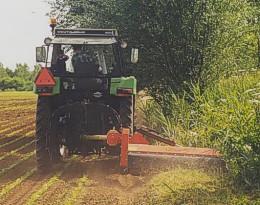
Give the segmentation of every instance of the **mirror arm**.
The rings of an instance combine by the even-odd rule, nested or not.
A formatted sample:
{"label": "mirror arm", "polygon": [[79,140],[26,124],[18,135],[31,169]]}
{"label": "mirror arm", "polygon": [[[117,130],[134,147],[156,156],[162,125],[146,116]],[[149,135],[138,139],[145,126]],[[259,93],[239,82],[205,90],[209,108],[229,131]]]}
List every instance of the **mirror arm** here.
{"label": "mirror arm", "polygon": [[47,69],[48,60],[49,55],[48,57],[49,54],[49,46],[47,46],[47,52],[45,62],[45,66]]}

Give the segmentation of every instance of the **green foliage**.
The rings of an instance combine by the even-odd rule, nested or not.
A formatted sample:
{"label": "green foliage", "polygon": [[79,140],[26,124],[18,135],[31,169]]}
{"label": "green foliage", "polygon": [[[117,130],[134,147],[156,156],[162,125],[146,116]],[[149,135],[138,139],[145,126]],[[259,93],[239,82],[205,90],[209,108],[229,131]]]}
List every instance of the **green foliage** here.
{"label": "green foliage", "polygon": [[[154,94],[168,87],[176,88],[177,90],[182,89],[184,81],[195,79],[199,75],[195,70],[201,66],[202,57],[201,51],[206,40],[202,38],[206,31],[200,23],[203,16],[201,15],[205,10],[205,5],[201,2],[186,0],[181,2],[179,1],[144,1],[130,0],[124,1],[120,0],[98,1],[77,0],[77,1],[58,0],[54,6],[53,12],[59,12],[60,20],[63,26],[77,25],[83,27],[115,27],[119,29],[122,37],[129,41],[131,46],[137,46],[141,48],[141,66],[136,72],[137,76],[142,77],[141,85],[145,86],[149,86]],[[151,75],[147,75],[148,71]]]}
{"label": "green foliage", "polygon": [[203,68],[203,72],[201,78],[204,82],[208,82],[219,79],[223,74],[228,75],[237,70],[248,70],[259,66],[259,34],[260,30],[259,17],[259,5],[255,5],[246,0],[220,0],[222,1],[211,3],[209,5],[208,14],[207,14],[212,32],[210,39],[210,44],[205,49],[205,56]]}
{"label": "green foliage", "polygon": [[8,77],[4,78],[1,78],[0,86],[3,90],[8,89],[10,89],[19,90],[17,89],[23,87],[24,83],[22,79],[15,77],[13,78]]}
{"label": "green foliage", "polygon": [[33,80],[31,79],[32,75],[31,77],[31,71],[30,73],[28,65],[24,64],[18,64],[17,63],[16,68],[14,72],[14,76],[18,77],[25,80]]}
{"label": "green foliage", "polygon": [[218,83],[213,86],[206,89],[204,93],[201,93],[199,85],[194,85],[191,90],[192,95],[189,96],[184,94],[181,98],[172,93],[165,97],[167,102],[167,114],[163,114],[162,110],[166,110],[165,106],[161,107],[154,101],[147,102],[143,108],[146,121],[155,128],[171,138],[172,137],[180,144],[185,145],[203,147],[214,147],[221,151],[225,158],[234,177],[239,181],[252,186],[260,181],[260,125],[259,121],[260,99],[260,77],[259,72],[252,74],[246,74],[239,76],[233,76],[227,79],[223,79]]}
{"label": "green foliage", "polygon": [[11,69],[7,68],[5,68],[1,63],[0,65],[0,90],[4,90],[5,91],[10,90],[25,91],[29,91],[33,89],[33,81],[39,71],[40,67],[36,65],[33,71],[30,71],[28,65],[24,64],[18,64],[17,63],[16,68],[13,72]]}
{"label": "green foliage", "polygon": [[171,89],[178,94],[189,90],[189,85],[199,82],[202,88],[212,83],[224,74],[228,74],[235,70],[252,68],[257,66],[259,60],[258,56],[259,12],[259,5],[256,1],[254,4],[246,0],[224,0],[218,1],[190,0],[149,0],[145,1],[133,0],[109,0],[105,1],[101,0],[94,1],[90,0],[57,0],[52,4],[53,8],[50,15],[57,15],[62,27],[68,27],[77,25],[79,27],[96,27],[101,28],[114,27],[119,29],[120,33],[125,40],[129,41],[129,46],[139,47],[141,51],[139,68],[134,71],[139,80],[139,86],[149,88],[149,92],[158,102],[163,100],[160,98]]}
{"label": "green foliage", "polygon": [[148,185],[147,192],[143,193],[138,197],[139,201],[138,204],[144,204],[153,205],[157,204],[166,205],[176,204],[174,205],[189,204],[198,204],[202,205],[215,204],[223,204],[236,205],[241,204],[245,205],[250,204],[259,204],[259,193],[253,193],[239,192],[233,187],[229,185],[224,181],[228,179],[224,175],[220,176],[217,176],[210,173],[206,173],[201,171],[195,170],[176,169],[176,170],[161,173],[153,177]]}
{"label": "green foliage", "polygon": [[0,76],[3,77],[7,77],[8,75],[8,74],[6,70],[3,66],[4,65],[0,64]]}

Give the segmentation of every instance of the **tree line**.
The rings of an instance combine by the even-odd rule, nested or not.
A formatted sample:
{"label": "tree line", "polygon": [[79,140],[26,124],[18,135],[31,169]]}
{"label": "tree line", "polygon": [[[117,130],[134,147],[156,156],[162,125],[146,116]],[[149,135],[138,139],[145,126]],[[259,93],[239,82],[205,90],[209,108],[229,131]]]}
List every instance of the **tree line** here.
{"label": "tree line", "polygon": [[34,71],[30,71],[29,66],[26,64],[16,64],[16,68],[13,70],[7,67],[0,63],[0,91],[16,90],[19,91],[31,91],[33,88],[33,81],[37,74],[40,69],[40,67],[39,66],[35,66],[33,70]]}

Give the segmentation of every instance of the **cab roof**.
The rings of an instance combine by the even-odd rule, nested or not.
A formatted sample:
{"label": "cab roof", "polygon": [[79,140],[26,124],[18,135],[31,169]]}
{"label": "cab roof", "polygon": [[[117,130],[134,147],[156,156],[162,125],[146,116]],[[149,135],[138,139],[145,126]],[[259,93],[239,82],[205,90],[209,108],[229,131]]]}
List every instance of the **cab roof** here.
{"label": "cab roof", "polygon": [[54,35],[57,37],[93,37],[118,37],[118,33],[116,29],[55,29],[55,31]]}
{"label": "cab roof", "polygon": [[100,45],[107,45],[112,44],[117,42],[118,33],[116,29],[56,29],[54,35],[54,39],[52,40],[52,44],[78,44],[83,45],[81,44]]}

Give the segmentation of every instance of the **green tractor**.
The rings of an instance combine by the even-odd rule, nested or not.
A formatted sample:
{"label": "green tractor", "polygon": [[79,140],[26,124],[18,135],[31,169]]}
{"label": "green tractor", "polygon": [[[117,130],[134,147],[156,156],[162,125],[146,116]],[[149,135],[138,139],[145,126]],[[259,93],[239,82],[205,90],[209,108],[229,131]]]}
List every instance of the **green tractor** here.
{"label": "green tractor", "polygon": [[108,154],[118,154],[120,147],[114,147],[108,146],[106,139],[106,135],[110,129],[119,131],[123,128],[129,128],[131,134],[134,132],[134,108],[137,83],[135,77],[129,76],[126,66],[126,62],[123,57],[128,53],[129,58],[128,62],[137,63],[138,59],[138,49],[133,48],[128,51],[126,42],[119,39],[117,31],[113,29],[54,29],[53,36],[45,39],[45,45],[36,48],[36,61],[42,64],[42,68],[35,80],[34,87],[34,91],[38,96],[36,119],[36,154],[38,169],[42,171],[47,170],[51,164],[56,163],[61,160],[64,155],[79,155],[100,154],[104,152]]}

